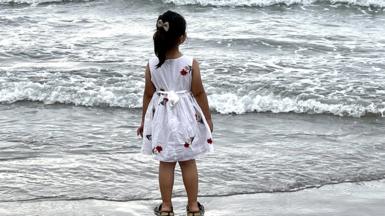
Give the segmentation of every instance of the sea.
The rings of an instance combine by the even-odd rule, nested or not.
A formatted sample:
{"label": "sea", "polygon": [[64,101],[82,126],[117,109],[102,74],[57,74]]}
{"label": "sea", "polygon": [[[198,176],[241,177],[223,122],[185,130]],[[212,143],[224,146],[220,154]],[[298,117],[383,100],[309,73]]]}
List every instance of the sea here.
{"label": "sea", "polygon": [[[207,197],[229,196],[239,194],[289,192],[347,182],[361,182],[384,179],[385,175],[385,0],[89,0],[0,0],[0,203],[12,202],[54,200],[83,200],[88,199],[122,201],[159,199],[156,161],[140,153],[141,139],[136,134],[136,129],[140,124],[145,67],[153,52],[152,37],[158,15],[170,9],[183,15],[187,22],[187,41],[180,47],[183,54],[192,56],[200,63],[202,78],[213,116],[215,153],[203,156],[197,160],[200,180],[200,196]],[[180,197],[186,196],[178,167],[173,196]]]}

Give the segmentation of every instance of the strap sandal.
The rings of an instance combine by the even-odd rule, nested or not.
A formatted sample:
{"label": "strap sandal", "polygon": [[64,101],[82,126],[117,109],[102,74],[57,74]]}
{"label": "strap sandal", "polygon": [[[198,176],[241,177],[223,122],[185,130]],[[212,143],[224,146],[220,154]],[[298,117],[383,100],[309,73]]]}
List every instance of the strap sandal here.
{"label": "strap sandal", "polygon": [[155,207],[154,210],[154,214],[157,216],[174,216],[173,208],[171,208],[171,211],[161,211],[162,205],[161,203],[160,205]]}
{"label": "strap sandal", "polygon": [[201,205],[198,201],[197,205],[198,204],[199,211],[190,211],[188,206],[186,206],[187,216],[204,216],[205,210],[203,205]]}

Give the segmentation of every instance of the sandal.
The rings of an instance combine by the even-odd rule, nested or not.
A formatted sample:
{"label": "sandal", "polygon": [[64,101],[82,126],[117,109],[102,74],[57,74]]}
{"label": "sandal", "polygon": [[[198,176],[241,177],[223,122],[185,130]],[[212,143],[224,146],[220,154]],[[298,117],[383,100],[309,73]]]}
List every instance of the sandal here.
{"label": "sandal", "polygon": [[162,205],[161,203],[160,205],[155,207],[154,210],[154,214],[157,216],[174,216],[173,208],[171,206],[171,211],[161,211]]}
{"label": "sandal", "polygon": [[187,216],[204,216],[205,210],[204,211],[204,206],[202,205],[198,202],[197,204],[198,204],[199,211],[190,211],[188,206],[186,206]]}

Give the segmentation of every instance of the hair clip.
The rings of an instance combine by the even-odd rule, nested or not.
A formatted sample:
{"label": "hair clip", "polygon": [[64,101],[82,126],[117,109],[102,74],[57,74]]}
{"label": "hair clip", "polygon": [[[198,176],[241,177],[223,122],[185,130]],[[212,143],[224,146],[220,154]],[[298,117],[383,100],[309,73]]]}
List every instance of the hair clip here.
{"label": "hair clip", "polygon": [[167,22],[163,22],[160,18],[157,22],[157,26],[158,28],[162,28],[167,32],[169,29],[169,23]]}

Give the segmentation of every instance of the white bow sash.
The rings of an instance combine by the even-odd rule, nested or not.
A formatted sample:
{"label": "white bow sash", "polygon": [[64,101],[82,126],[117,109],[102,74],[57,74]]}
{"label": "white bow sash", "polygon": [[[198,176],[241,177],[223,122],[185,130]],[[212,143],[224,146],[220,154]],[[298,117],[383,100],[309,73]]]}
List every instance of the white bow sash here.
{"label": "white bow sash", "polygon": [[166,98],[166,105],[167,103],[171,106],[169,107],[173,107],[179,102],[180,98],[179,95],[191,92],[186,90],[176,91],[172,91],[172,90],[170,91],[157,91],[158,94],[160,94],[159,101],[158,99],[158,104],[159,104],[165,101]]}

